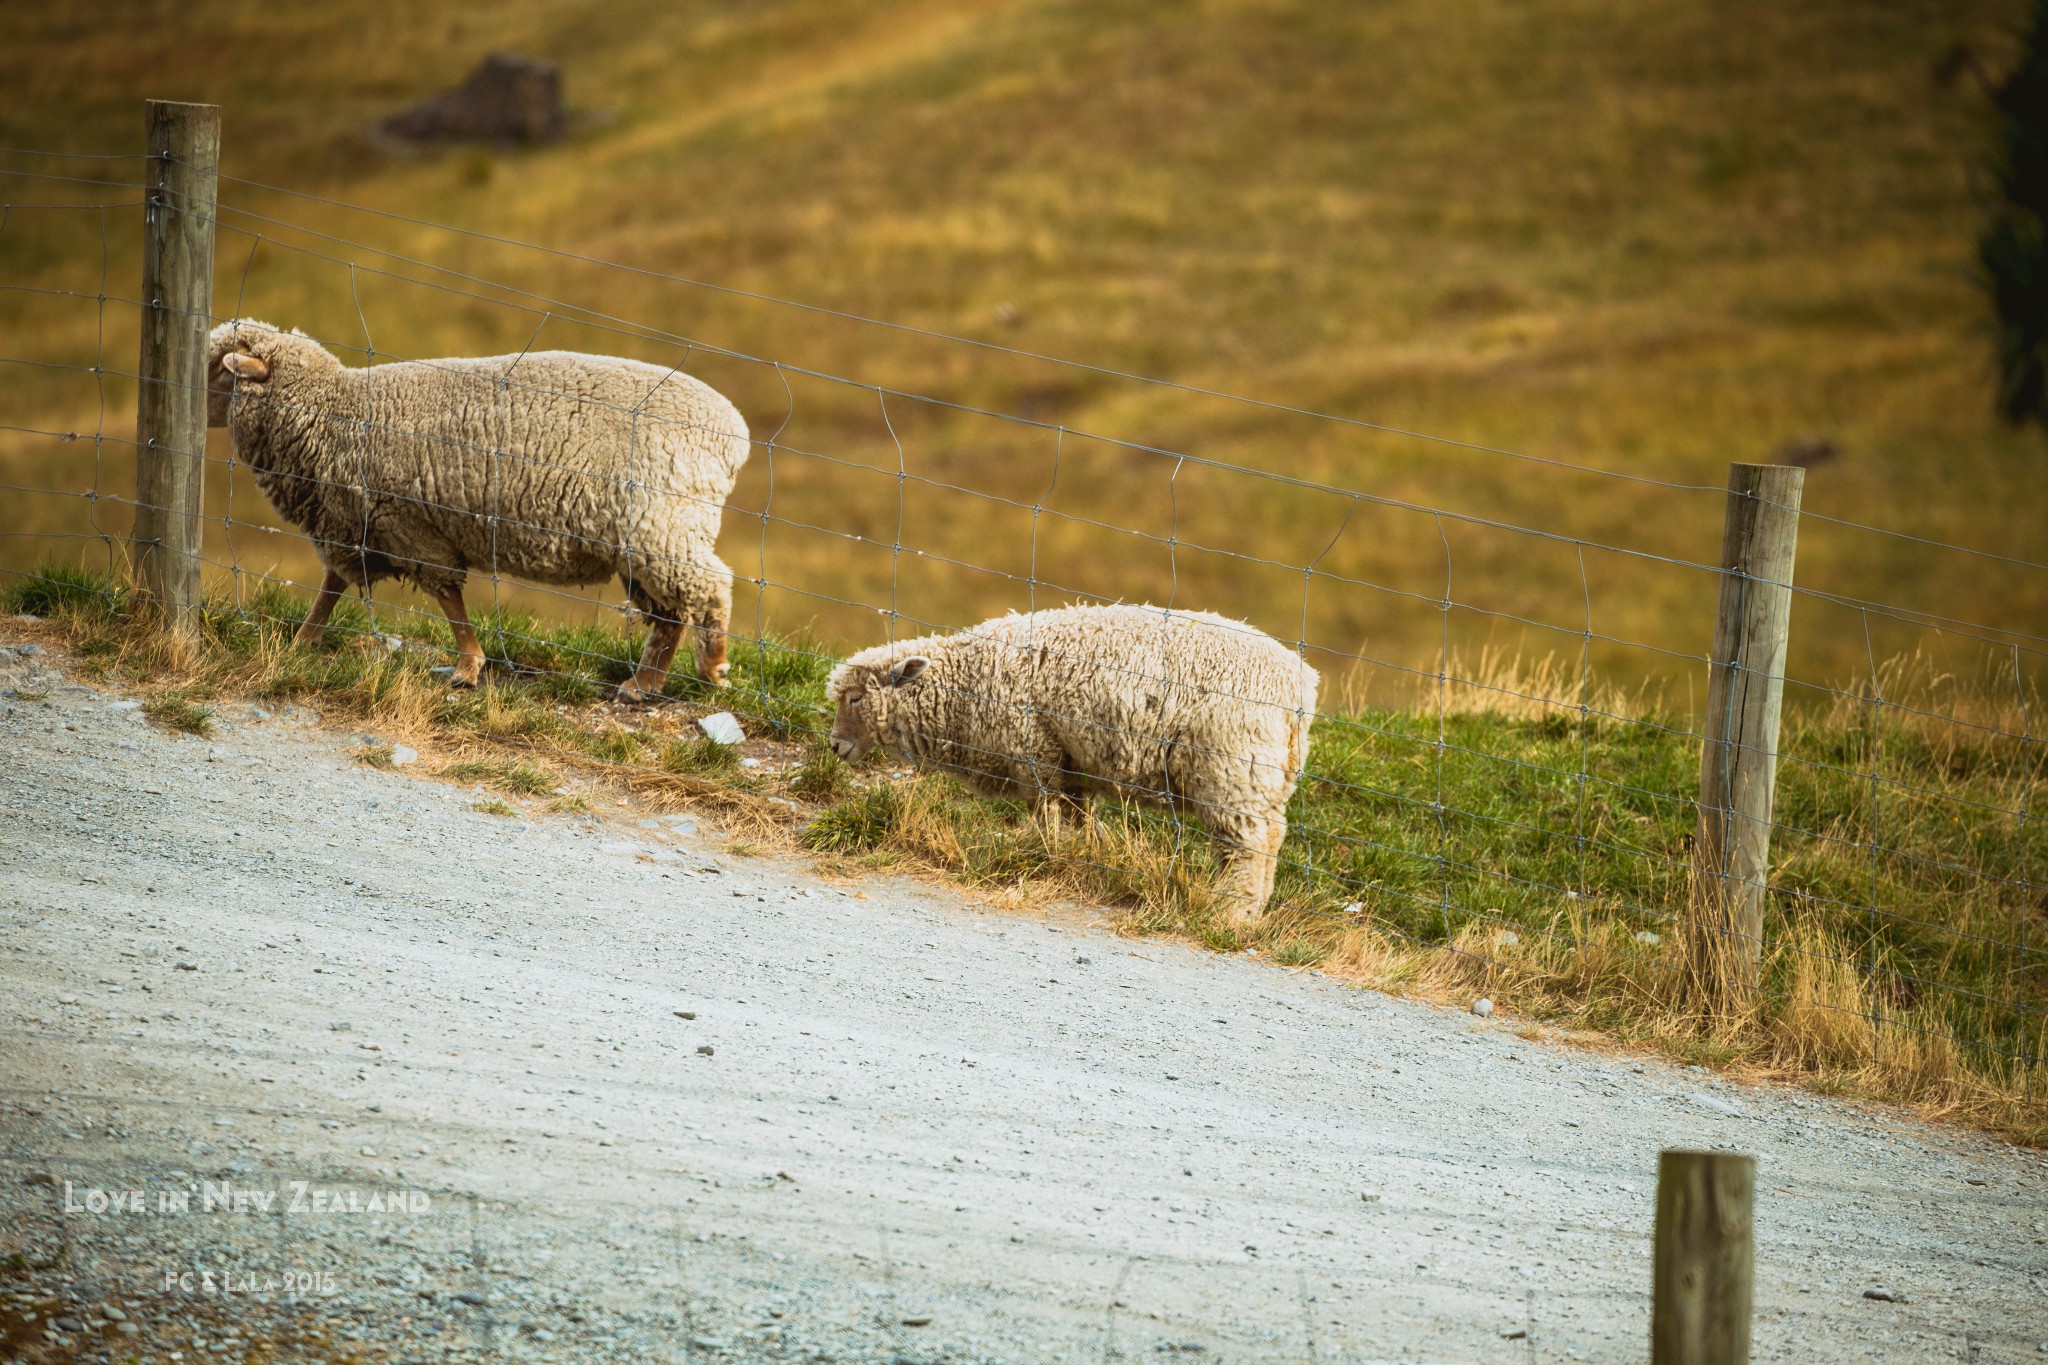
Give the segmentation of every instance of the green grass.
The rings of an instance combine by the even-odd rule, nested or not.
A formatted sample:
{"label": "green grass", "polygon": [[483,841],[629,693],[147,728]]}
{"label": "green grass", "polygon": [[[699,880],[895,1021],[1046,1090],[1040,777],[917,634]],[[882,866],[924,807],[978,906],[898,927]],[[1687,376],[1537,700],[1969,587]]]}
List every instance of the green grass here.
{"label": "green grass", "polygon": [[10,614],[111,618],[125,611],[128,593],[108,576],[74,564],[45,562],[31,572],[12,578],[0,590],[0,610]]}
{"label": "green grass", "polygon": [[704,736],[699,735],[673,741],[664,747],[660,757],[660,767],[665,771],[676,774],[736,780],[741,770],[741,755],[736,747],[717,743]]}
{"label": "green grass", "polygon": [[[1700,747],[1685,718],[1650,698],[1591,694],[1583,711],[1559,670],[1481,663],[1485,686],[1448,688],[1431,707],[1335,706],[1318,720],[1292,813],[1273,913],[1252,933],[1236,934],[1212,917],[1205,889],[1217,862],[1207,839],[1166,812],[1107,799],[1055,834],[1015,802],[975,796],[943,773],[896,781],[840,762],[824,741],[823,679],[831,663],[811,641],[771,641],[734,651],[743,685],[699,696],[681,716],[564,703],[562,681],[599,682],[590,672],[548,680],[501,669],[478,690],[452,693],[428,669],[438,656],[333,637],[319,650],[286,647],[304,604],[271,592],[257,614],[214,603],[199,661],[168,657],[119,612],[111,585],[84,575],[51,610],[73,644],[107,673],[160,687],[151,714],[165,716],[201,695],[298,696],[381,723],[427,725],[486,748],[445,768],[446,776],[532,799],[559,790],[555,761],[598,765],[631,780],[688,779],[687,793],[795,799],[809,808],[779,816],[813,852],[872,866],[920,865],[999,895],[1071,894],[1115,904],[1135,931],[1183,933],[1223,949],[1253,944],[1282,966],[1317,965],[1395,988],[1489,993],[1506,1007],[1666,1047],[1689,1058],[1762,1067],[1846,1092],[1908,1099],[2035,1140],[2048,1140],[2042,1081],[2013,1059],[2048,1050],[2048,936],[2039,932],[2039,868],[2048,867],[2048,821],[2020,818],[2048,775],[2048,747],[2028,737],[2039,696],[2014,692],[2010,673],[1960,678],[1905,659],[1880,670],[1882,705],[1851,695],[1787,706],[1777,786],[1762,1019],[1737,1038],[1688,1025],[1679,970]],[[731,708],[757,733],[783,734],[797,763],[785,773],[741,769],[738,750],[703,739],[690,714]],[[556,649],[562,662],[623,657],[627,634],[555,636],[543,620],[519,626],[529,658]]]}
{"label": "green grass", "polygon": [[464,760],[451,765],[445,771],[446,775],[466,783],[482,783],[515,795],[538,796],[552,793],[557,782],[550,773],[530,763],[501,760]]}
{"label": "green grass", "polygon": [[808,801],[829,802],[845,794],[853,785],[850,767],[840,759],[827,742],[814,742],[806,748],[803,759],[788,780],[791,794]]}
{"label": "green grass", "polygon": [[149,698],[143,706],[144,714],[164,727],[202,737],[210,737],[213,732],[211,710],[199,704],[183,691],[173,689]]}

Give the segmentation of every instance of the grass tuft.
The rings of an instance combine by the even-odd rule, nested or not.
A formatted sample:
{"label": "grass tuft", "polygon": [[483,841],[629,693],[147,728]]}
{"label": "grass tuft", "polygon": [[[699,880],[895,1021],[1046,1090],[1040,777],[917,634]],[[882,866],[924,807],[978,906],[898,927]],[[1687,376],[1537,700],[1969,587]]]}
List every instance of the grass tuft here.
{"label": "grass tuft", "polygon": [[198,704],[185,691],[173,690],[161,693],[145,701],[143,711],[146,716],[168,728],[202,737],[210,737],[213,731],[211,710]]}
{"label": "grass tuft", "polygon": [[843,796],[852,786],[850,770],[829,745],[824,743],[813,743],[806,750],[802,761],[789,777],[788,788],[791,795],[808,801],[829,802]]}
{"label": "grass tuft", "polygon": [[741,770],[741,753],[736,746],[721,744],[703,736],[673,740],[661,751],[660,766],[664,771],[678,775],[719,778],[735,777]]}
{"label": "grass tuft", "polygon": [[111,619],[126,613],[130,598],[125,586],[108,574],[66,563],[47,563],[0,589],[0,609],[10,614],[25,614],[48,618]]}
{"label": "grass tuft", "polygon": [[443,769],[445,775],[466,783],[481,783],[515,795],[534,796],[546,795],[554,790],[557,784],[556,778],[544,769],[527,762],[498,759],[474,759],[459,761]]}

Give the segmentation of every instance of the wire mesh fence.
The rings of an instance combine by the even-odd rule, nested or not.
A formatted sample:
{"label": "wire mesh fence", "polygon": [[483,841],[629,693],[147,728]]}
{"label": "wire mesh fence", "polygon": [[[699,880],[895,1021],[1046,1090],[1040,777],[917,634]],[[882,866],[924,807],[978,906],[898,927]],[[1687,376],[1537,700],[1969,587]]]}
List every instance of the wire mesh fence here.
{"label": "wire mesh fence", "polygon": [[[994,888],[1046,885],[1134,906],[1137,921],[1390,980],[1433,973],[1476,991],[1637,1033],[1697,1025],[1702,744],[1763,757],[1775,771],[1749,1055],[1778,1068],[1885,1076],[1898,1094],[2038,1114],[2045,988],[2038,712],[2048,565],[1789,506],[1802,533],[1972,560],[2011,591],[1938,606],[1892,579],[1757,582],[1790,595],[1782,733],[1729,737],[1701,703],[1713,658],[1714,599],[1738,574],[1710,553],[1728,495],[815,309],[835,326],[914,333],[931,370],[917,383],[822,368],[676,328],[668,298],[720,287],[222,176],[212,325],[253,317],[303,331],[320,382],[292,383],[265,332],[239,348],[261,365],[205,379],[237,434],[284,433],[242,450],[219,429],[205,446],[203,638],[209,660],[183,684],[324,695],[701,798],[728,801],[795,831],[814,850],[877,863],[910,859]],[[124,292],[149,196],[132,158],[75,163],[11,151],[0,176],[37,200],[0,206],[0,293],[9,320],[0,556],[18,609],[66,613],[110,667],[140,658],[127,620],[138,367],[131,365],[142,309]],[[1697,543],[1646,543],[1625,524],[1597,537],[1562,507],[1554,526],[1508,520],[1416,469],[1440,450],[1520,477],[1627,483],[1633,497],[1684,503]],[[921,741],[915,730],[883,738],[933,758],[924,776],[881,759],[848,764],[828,737],[851,713],[825,683],[846,654],[942,661],[920,686],[967,727]],[[1039,415],[1045,393],[1131,393],[1284,448],[1256,462]],[[1147,604],[1154,627],[1110,629],[1096,646],[1003,616],[1109,604]],[[1254,686],[1239,648],[1273,641],[1320,682],[1309,713]],[[684,390],[729,398],[743,424],[743,458],[694,482],[710,438],[742,430],[656,397]],[[1331,429],[1356,446],[1350,481],[1288,469],[1288,432]],[[576,303],[580,271],[644,280],[651,306],[632,317]],[[1227,899],[1233,868],[1270,853],[1271,903],[1255,924]],[[468,771],[538,802],[559,794],[547,769],[471,762]],[[479,241],[528,269],[509,279],[460,266]],[[1241,793],[1284,772],[1280,828]],[[693,722],[730,711],[754,738],[720,745]],[[324,591],[334,612],[323,642],[291,646]],[[1177,659],[1177,637],[1225,661],[1208,675]],[[402,227],[406,246],[340,228],[370,220]],[[665,704],[627,709],[608,701],[623,684]],[[1683,604],[1648,624],[1633,599]]]}

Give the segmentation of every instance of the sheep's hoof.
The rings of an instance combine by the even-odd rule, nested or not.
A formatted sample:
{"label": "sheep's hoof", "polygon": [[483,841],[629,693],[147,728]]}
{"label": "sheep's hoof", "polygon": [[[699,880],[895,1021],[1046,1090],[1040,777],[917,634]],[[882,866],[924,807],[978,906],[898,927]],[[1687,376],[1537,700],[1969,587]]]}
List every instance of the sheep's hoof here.
{"label": "sheep's hoof", "polygon": [[630,681],[619,686],[613,699],[619,704],[632,705],[650,704],[658,699],[659,694],[647,692]]}

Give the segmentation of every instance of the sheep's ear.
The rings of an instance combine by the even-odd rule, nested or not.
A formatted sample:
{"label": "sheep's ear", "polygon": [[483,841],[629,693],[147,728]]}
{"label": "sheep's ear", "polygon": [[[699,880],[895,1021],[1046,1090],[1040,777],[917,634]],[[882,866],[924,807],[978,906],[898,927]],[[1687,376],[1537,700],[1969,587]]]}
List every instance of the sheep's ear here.
{"label": "sheep's ear", "polygon": [[269,372],[268,364],[257,357],[237,352],[226,354],[222,361],[223,368],[232,375],[253,382],[260,382],[267,379]]}
{"label": "sheep's ear", "polygon": [[888,685],[892,687],[900,687],[915,680],[923,674],[931,661],[925,656],[909,656],[897,662],[889,671],[886,678]]}

